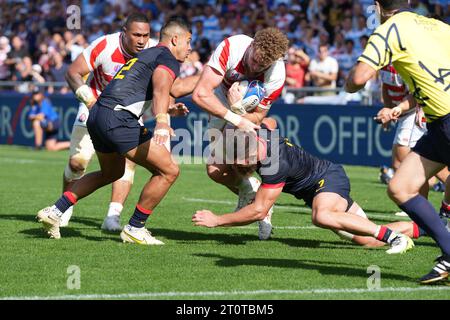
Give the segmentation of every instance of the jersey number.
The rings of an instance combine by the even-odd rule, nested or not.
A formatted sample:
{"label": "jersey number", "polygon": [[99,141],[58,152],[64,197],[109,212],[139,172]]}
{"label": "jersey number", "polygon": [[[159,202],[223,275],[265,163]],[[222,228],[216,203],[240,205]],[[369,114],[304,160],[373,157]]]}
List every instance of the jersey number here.
{"label": "jersey number", "polygon": [[125,71],[129,70],[138,59],[139,58],[133,58],[129,60],[128,60],[126,64],[121,68],[114,78],[115,79],[122,79],[126,76],[121,73],[124,71]]}

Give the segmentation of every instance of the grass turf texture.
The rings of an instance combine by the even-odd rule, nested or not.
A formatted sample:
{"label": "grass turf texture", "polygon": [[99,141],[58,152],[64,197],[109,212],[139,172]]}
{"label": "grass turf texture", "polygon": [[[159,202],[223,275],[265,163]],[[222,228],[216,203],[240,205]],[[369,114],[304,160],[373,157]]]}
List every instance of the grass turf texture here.
{"label": "grass turf texture", "polygon": [[[208,180],[203,165],[181,165],[181,176],[149,220],[147,226],[157,238],[165,242],[165,246],[143,246],[123,244],[118,234],[104,233],[99,229],[107,210],[110,194],[110,185],[77,203],[69,227],[62,229],[62,240],[48,240],[34,218],[38,210],[54,202],[60,196],[62,175],[68,152],[51,153],[19,147],[0,146],[0,238],[1,248],[0,271],[0,298],[13,297],[56,297],[97,298],[202,299],[449,299],[450,287],[445,286],[426,288],[417,284],[417,279],[430,270],[439,251],[430,238],[415,240],[416,248],[403,255],[386,255],[386,248],[366,249],[341,240],[332,232],[312,227],[309,210],[301,202],[288,195],[281,195],[273,217],[274,233],[270,241],[258,241],[256,224],[245,227],[208,229],[193,226],[190,220],[195,210],[206,208],[219,213],[231,212],[237,199],[224,188]],[[378,170],[374,168],[347,166],[346,170],[351,180],[353,197],[378,224],[401,219],[392,214],[399,209],[386,197],[385,186],[378,182]],[[122,215],[122,224],[126,223],[132,213],[142,187],[150,176],[143,168],[137,168],[134,185]],[[367,268],[372,265],[380,266],[381,275],[381,292],[367,290]],[[72,265],[80,266],[81,288],[73,291],[67,288],[67,268]],[[431,201],[438,207],[442,193],[431,192]],[[94,161],[89,170],[98,169],[98,163]]]}

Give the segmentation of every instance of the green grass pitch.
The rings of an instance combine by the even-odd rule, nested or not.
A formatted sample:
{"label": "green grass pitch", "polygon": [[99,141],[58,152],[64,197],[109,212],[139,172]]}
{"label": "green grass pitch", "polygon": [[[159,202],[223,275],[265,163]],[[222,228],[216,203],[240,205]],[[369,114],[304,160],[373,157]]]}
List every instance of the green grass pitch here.
{"label": "green grass pitch", "polygon": [[[245,227],[208,229],[192,226],[191,217],[195,210],[207,208],[220,213],[231,212],[235,205],[236,197],[222,187],[208,180],[203,165],[182,164],[180,178],[148,221],[147,226],[155,236],[165,242],[165,246],[151,247],[123,244],[118,234],[101,233],[100,226],[107,210],[110,194],[110,185],[77,203],[70,226],[62,230],[62,240],[48,240],[34,218],[38,210],[53,203],[60,196],[62,176],[68,153],[37,152],[23,147],[0,146],[0,298],[84,298],[163,299],[422,299],[450,299],[450,286],[422,287],[416,280],[431,269],[439,251],[430,238],[415,240],[416,247],[406,254],[390,256],[385,253],[386,248],[366,249],[341,240],[332,232],[312,227],[309,211],[303,203],[288,195],[284,195],[280,198],[273,217],[274,233],[270,241],[258,241],[256,223]],[[386,196],[386,187],[378,182],[378,170],[373,168],[345,166],[352,183],[352,196],[378,224],[398,220],[393,214],[398,209]],[[142,187],[150,173],[138,167],[133,188],[122,215],[122,224],[129,219]],[[368,266],[380,267],[381,287],[375,290],[368,290]],[[68,267],[74,265],[80,268],[80,289],[68,289]],[[431,192],[431,199],[436,208],[440,205],[441,193]],[[89,170],[99,167],[95,160]]]}

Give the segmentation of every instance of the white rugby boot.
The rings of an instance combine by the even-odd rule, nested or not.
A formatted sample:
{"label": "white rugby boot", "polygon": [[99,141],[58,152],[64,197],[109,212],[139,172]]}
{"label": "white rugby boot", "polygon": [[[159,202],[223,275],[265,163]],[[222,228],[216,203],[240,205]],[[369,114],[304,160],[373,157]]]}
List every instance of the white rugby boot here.
{"label": "white rugby boot", "polygon": [[50,238],[59,239],[61,238],[60,231],[60,216],[61,212],[54,206],[50,206],[52,207],[47,207],[39,211],[37,215],[38,222],[42,223],[44,229]]}
{"label": "white rugby boot", "polygon": [[151,235],[151,232],[144,227],[140,228],[137,228],[127,224],[123,229],[120,236],[124,243],[134,243],[144,245],[164,245],[164,243]]}

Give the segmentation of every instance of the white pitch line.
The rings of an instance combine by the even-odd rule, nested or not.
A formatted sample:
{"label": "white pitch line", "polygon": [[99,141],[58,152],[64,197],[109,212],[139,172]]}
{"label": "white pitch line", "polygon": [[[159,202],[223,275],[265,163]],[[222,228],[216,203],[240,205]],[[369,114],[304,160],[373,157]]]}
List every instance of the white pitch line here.
{"label": "white pitch line", "polygon": [[194,297],[217,296],[247,296],[271,294],[289,294],[298,295],[313,294],[311,295],[322,294],[365,293],[405,292],[436,291],[450,291],[450,286],[430,286],[428,287],[389,287],[376,289],[358,288],[345,288],[341,289],[325,288],[298,290],[266,290],[244,291],[216,291],[194,292],[160,292],[138,293],[114,294],[92,294],[70,295],[48,296],[22,296],[0,297],[0,300],[64,300],[71,299],[75,300],[90,299],[120,299],[172,297]]}
{"label": "white pitch line", "polygon": [[[216,200],[196,198],[189,198],[183,197],[182,200],[193,202],[205,203],[220,204],[234,205],[237,203],[232,201],[226,200]],[[366,213],[369,217],[374,218],[392,219],[392,221],[403,221],[408,218],[402,217],[398,217],[393,214],[389,215],[390,214],[376,213]],[[282,210],[293,210],[306,213],[312,213],[310,208],[290,206],[280,205],[275,205],[273,209]]]}

